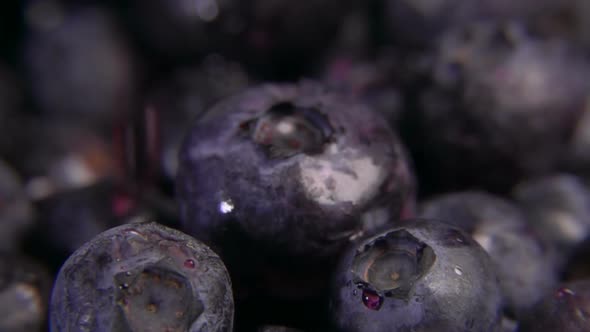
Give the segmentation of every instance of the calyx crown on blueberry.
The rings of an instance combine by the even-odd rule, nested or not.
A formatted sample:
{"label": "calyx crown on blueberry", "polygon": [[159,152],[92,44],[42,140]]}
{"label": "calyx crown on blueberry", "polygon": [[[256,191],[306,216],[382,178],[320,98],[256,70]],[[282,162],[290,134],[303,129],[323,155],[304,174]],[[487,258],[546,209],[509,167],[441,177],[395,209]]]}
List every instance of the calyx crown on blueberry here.
{"label": "calyx crown on blueberry", "polygon": [[247,131],[253,141],[264,147],[271,158],[288,157],[301,152],[310,154],[317,153],[321,153],[325,145],[331,137],[333,130],[328,121],[328,119],[315,108],[299,107],[290,102],[283,102],[274,105],[264,114],[257,118],[240,124],[241,129]]}
{"label": "calyx crown on blueberry", "polygon": [[355,277],[355,283],[360,288],[371,287],[374,291],[387,296],[405,298],[416,280],[426,273],[435,261],[435,255],[431,248],[414,237],[405,230],[397,230],[377,238],[357,251],[352,263],[352,272]]}

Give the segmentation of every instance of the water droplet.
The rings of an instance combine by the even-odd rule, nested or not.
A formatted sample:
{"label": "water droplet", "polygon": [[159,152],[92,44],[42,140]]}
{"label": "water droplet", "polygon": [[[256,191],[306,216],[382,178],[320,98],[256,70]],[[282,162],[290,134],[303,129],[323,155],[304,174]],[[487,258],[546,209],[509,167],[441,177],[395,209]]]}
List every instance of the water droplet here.
{"label": "water droplet", "polygon": [[355,288],[353,291],[353,295],[356,296],[357,296],[358,292]]}
{"label": "water droplet", "polygon": [[362,301],[364,305],[368,308],[372,310],[379,310],[383,302],[383,297],[371,290],[364,290],[362,294]]}
{"label": "water droplet", "polygon": [[122,283],[124,284],[119,285],[119,289],[124,290],[130,287],[129,286],[127,283]]}
{"label": "water droplet", "polygon": [[454,271],[457,275],[462,275],[463,273],[462,269],[460,267],[456,267],[455,266]]}
{"label": "water droplet", "polygon": [[194,260],[190,259],[186,259],[184,263],[184,267],[192,269],[195,268],[195,264]]}
{"label": "water droplet", "polygon": [[126,276],[130,276],[133,274],[129,271],[128,271],[126,272],[125,273]]}

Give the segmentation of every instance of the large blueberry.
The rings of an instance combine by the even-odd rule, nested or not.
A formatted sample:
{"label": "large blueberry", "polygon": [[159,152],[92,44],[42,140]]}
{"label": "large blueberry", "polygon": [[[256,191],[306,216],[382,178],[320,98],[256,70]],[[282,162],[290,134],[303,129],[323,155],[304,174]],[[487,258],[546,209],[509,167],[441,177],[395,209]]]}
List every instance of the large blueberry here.
{"label": "large blueberry", "polygon": [[500,331],[502,315],[502,297],[493,265],[488,255],[467,233],[436,220],[420,219],[410,219],[377,235],[363,239],[346,251],[335,274],[332,299],[333,303],[332,313],[336,328],[341,331]]}
{"label": "large blueberry", "polygon": [[74,253],[63,265],[54,284],[50,309],[51,328],[53,332],[86,331],[231,331],[233,323],[233,301],[231,283],[224,265],[217,255],[205,245],[178,231],[153,223],[141,223],[120,226],[101,233]]}
{"label": "large blueberry", "polygon": [[[300,281],[314,279],[309,269],[319,260],[330,259],[352,239],[412,212],[414,201],[414,180],[402,146],[385,121],[370,109],[343,95],[331,92],[316,83],[306,82],[296,85],[262,85],[219,103],[194,124],[181,150],[177,185],[182,221],[187,232],[219,248],[232,273],[250,274],[262,272],[254,266],[275,262],[290,271],[280,283],[285,285],[293,273],[302,273]],[[267,289],[278,290],[280,285]],[[305,291],[297,290],[299,296]]]}

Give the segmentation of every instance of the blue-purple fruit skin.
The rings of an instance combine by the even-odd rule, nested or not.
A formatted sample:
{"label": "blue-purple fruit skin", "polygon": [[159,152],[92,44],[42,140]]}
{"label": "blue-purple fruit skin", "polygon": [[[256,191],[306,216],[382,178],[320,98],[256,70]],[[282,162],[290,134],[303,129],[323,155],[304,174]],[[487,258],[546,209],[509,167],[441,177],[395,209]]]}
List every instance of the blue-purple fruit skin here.
{"label": "blue-purple fruit skin", "polygon": [[[73,9],[56,2],[41,4],[34,3],[29,6],[28,29],[24,58],[30,81],[33,96],[40,109],[49,116],[59,118],[66,122],[76,120],[88,123],[108,123],[112,118],[128,112],[135,106],[137,70],[134,56],[113,14],[105,8],[89,6]],[[59,76],[60,84],[55,83],[55,78]],[[30,8],[36,6],[40,8]]]}
{"label": "blue-purple fruit skin", "polygon": [[[493,265],[487,253],[465,232],[436,220],[426,219],[410,219],[373,237],[365,238],[347,250],[341,260],[334,279],[332,301],[332,313],[336,328],[341,331],[500,331],[502,316],[502,297]],[[355,274],[353,264],[357,255],[384,238],[397,234],[413,237],[413,241],[431,249],[435,256],[431,263],[409,286],[406,293],[400,296],[384,296],[381,306],[376,310],[367,307],[363,302],[363,287],[376,288],[369,283],[359,283],[366,286],[358,287],[359,275]]]}
{"label": "blue-purple fruit skin", "polygon": [[527,317],[521,320],[518,331],[521,332],[551,332],[555,331],[574,332],[585,332],[590,331],[590,280],[586,279],[562,284],[561,286],[546,294],[541,302],[537,304]]}
{"label": "blue-purple fruit skin", "polygon": [[162,331],[166,329],[188,331],[232,331],[234,306],[230,279],[222,261],[211,249],[187,235],[156,223],[152,222],[118,226],[100,234],[75,252],[63,265],[54,284],[50,308],[51,332],[88,331]]}
{"label": "blue-purple fruit skin", "polygon": [[[417,114],[419,143],[431,166],[430,171],[441,175],[434,179],[451,188],[466,188],[475,185],[498,192],[505,192],[524,176],[539,176],[552,171],[558,165],[586,102],[589,86],[586,78],[590,70],[590,64],[580,49],[564,40],[556,40],[533,35],[519,22],[510,22],[503,24],[486,22],[448,31],[441,39],[435,52],[431,74],[432,84],[420,97],[420,110]],[[483,168],[496,169],[482,178],[479,172]]]}
{"label": "blue-purple fruit skin", "polygon": [[[395,134],[381,117],[363,105],[343,95],[331,92],[315,82],[302,82],[298,84],[269,84],[258,86],[219,103],[196,122],[186,139],[180,153],[180,165],[177,183],[181,215],[185,230],[190,234],[224,249],[236,244],[224,240],[236,235],[265,247],[271,247],[273,255],[307,256],[311,258],[331,257],[351,239],[364,232],[369,232],[385,223],[399,219],[401,215],[414,209],[414,179],[403,148]],[[316,130],[322,133],[318,141],[301,139],[300,143],[310,149],[306,151],[291,151],[285,146],[258,144],[249,131],[243,131],[244,126],[266,116],[271,108],[282,105],[315,115]]]}
{"label": "blue-purple fruit skin", "polygon": [[508,200],[482,191],[466,191],[446,194],[429,200],[422,204],[419,215],[425,218],[434,218],[464,230],[472,236],[489,254],[499,278],[500,285],[504,295],[508,311],[518,316],[532,307],[544,293],[556,285],[558,281],[558,268],[553,259],[553,252],[547,248],[517,205]]}
{"label": "blue-purple fruit skin", "polygon": [[571,174],[561,173],[523,181],[514,188],[513,195],[518,203],[522,206],[531,221],[531,226],[535,228],[549,246],[555,248],[564,258],[569,254],[590,235],[590,190],[580,177]]}

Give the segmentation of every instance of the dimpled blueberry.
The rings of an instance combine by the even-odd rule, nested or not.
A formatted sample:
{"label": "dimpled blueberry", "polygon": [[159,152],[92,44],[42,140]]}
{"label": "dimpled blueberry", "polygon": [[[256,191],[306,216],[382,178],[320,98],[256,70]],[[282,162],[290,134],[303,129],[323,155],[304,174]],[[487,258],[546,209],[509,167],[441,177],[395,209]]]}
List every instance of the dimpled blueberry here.
{"label": "dimpled blueberry", "polygon": [[248,237],[276,245],[276,252],[327,254],[348,241],[350,237],[361,232],[368,232],[390,220],[395,220],[412,208],[413,180],[404,152],[395,135],[379,117],[364,106],[312,83],[303,83],[298,85],[266,85],[248,90],[215,106],[193,126],[181,151],[178,181],[182,217],[186,229],[195,236],[212,240],[234,227]]}
{"label": "dimpled blueberry", "polygon": [[[403,149],[396,136],[381,117],[363,105],[312,82],[304,82],[297,85],[265,85],[253,88],[217,104],[194,124],[181,150],[177,185],[184,230],[219,249],[231,272],[252,273],[255,260],[266,265],[271,259],[292,270],[297,262],[309,264],[315,260],[329,259],[351,240],[387,222],[394,221],[413,210],[414,180]],[[247,263],[247,267],[240,269],[232,265]]]}
{"label": "dimpled blueberry", "polygon": [[52,331],[216,331],[231,331],[233,323],[233,301],[231,285],[226,269],[218,256],[205,245],[182,233],[155,223],[140,223],[120,226],[100,234],[75,252],[63,265],[54,284],[50,310],[51,325]]}
{"label": "dimpled blueberry", "polygon": [[590,331],[590,280],[587,279],[564,284],[544,296],[543,300],[534,308],[527,317],[520,322],[518,332],[551,332],[556,331],[579,332],[585,332]]}
{"label": "dimpled blueberry", "polygon": [[552,264],[551,255],[544,247],[538,235],[534,233],[523,213],[516,205],[505,199],[484,192],[471,191],[452,193],[437,197],[423,203],[421,207],[420,217],[435,218],[466,231],[486,250],[494,264],[505,299],[508,311],[512,314],[518,315],[527,310],[540,299],[543,293],[551,289],[557,282],[557,267]]}
{"label": "dimpled blueberry", "polygon": [[[337,330],[343,331],[500,331],[502,299],[492,262],[484,250],[467,234],[437,220],[419,219],[410,219],[397,226],[389,229],[374,236],[362,239],[346,251],[335,274],[332,299],[332,313]],[[460,235],[451,238],[451,234]]]}

